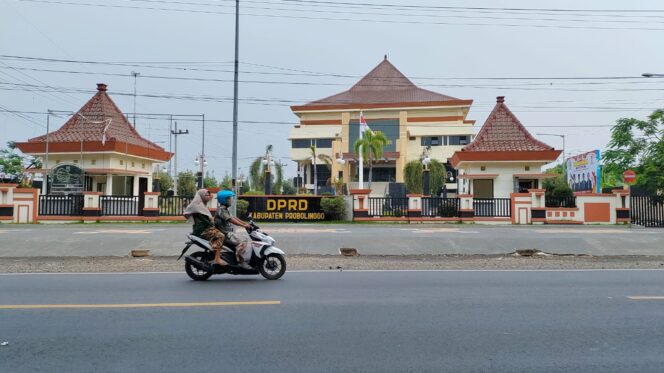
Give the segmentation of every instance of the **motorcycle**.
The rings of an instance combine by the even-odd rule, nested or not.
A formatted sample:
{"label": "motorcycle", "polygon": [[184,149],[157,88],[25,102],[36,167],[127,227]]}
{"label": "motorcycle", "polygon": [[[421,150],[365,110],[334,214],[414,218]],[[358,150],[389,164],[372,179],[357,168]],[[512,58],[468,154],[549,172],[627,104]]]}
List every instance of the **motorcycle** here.
{"label": "motorcycle", "polygon": [[[250,275],[260,275],[269,280],[276,280],[282,277],[286,270],[285,252],[274,246],[276,240],[260,229],[249,216],[249,225],[246,229],[251,241],[247,248],[251,253],[250,259],[240,264],[236,257],[235,248],[224,245],[222,250],[221,257],[229,265],[223,266],[214,263],[214,253],[208,241],[190,234],[187,235],[188,240],[178,260],[184,256],[186,273],[194,281],[205,281],[215,274]],[[183,256],[193,246],[203,249],[189,255]]]}

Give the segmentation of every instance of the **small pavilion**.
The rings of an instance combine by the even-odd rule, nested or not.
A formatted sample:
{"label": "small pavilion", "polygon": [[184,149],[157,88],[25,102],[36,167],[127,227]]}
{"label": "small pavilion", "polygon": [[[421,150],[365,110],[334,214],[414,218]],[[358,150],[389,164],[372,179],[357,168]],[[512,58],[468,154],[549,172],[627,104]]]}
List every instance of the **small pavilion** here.
{"label": "small pavilion", "polygon": [[542,173],[542,167],[556,160],[562,152],[547,144],[534,138],[506,105],[504,96],[498,96],[496,104],[483,126],[472,142],[459,151],[455,152],[451,161],[452,165],[459,170],[460,194],[467,194],[472,195],[476,198],[510,198],[510,193],[524,193],[532,189],[542,188],[542,179],[551,178],[557,175]]}
{"label": "small pavilion", "polygon": [[100,83],[94,96],[58,130],[15,144],[23,153],[41,158],[43,165],[41,169],[30,169],[26,171],[49,175],[47,184],[42,190],[42,194],[79,194],[83,192],[98,192],[106,195],[137,196],[147,192],[152,192],[152,172],[155,165],[166,162],[174,155],[154,143],[144,138],[139,134],[107,93],[107,85]]}

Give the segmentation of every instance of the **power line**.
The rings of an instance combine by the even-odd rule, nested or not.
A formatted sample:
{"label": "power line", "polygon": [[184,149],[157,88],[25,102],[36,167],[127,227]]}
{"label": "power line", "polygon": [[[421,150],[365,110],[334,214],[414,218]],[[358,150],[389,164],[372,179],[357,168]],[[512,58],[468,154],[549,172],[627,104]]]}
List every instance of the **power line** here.
{"label": "power line", "polygon": [[[616,27],[594,26],[554,25],[537,23],[533,24],[515,23],[489,23],[467,22],[449,22],[431,21],[427,22],[396,19],[392,20],[369,18],[345,18],[317,17],[307,16],[267,14],[243,13],[244,16],[291,19],[299,19],[313,21],[322,20],[352,22],[402,24],[454,25],[461,26],[487,26],[549,28],[568,29],[614,30],[664,31],[664,28],[644,27]],[[205,10],[184,9],[121,5],[99,4],[83,3],[60,1],[34,0],[20,0],[26,2],[64,5],[125,9],[144,10],[151,10],[173,12],[229,15],[234,13]]]}

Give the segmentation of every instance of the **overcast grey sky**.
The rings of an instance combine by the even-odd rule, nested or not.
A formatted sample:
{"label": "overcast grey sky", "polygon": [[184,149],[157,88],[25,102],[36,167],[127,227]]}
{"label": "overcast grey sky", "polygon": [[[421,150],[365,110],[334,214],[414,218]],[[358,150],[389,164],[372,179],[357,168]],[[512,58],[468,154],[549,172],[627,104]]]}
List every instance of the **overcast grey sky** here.
{"label": "overcast grey sky", "polygon": [[[477,120],[476,131],[482,126],[498,95],[506,95],[506,103],[532,133],[567,134],[567,153],[603,149],[609,138],[611,125],[620,117],[645,117],[654,109],[664,107],[664,79],[640,78],[642,72],[664,73],[664,3],[660,1],[458,1],[330,0],[321,2],[305,0],[241,0],[239,168],[245,175],[252,159],[262,154],[267,143],[274,145],[274,154],[289,165],[286,176],[294,176],[295,168],[288,158],[288,132],[297,119],[288,106],[300,104],[346,90],[388,55],[391,62],[419,86],[462,99],[475,99],[469,118]],[[93,95],[96,82],[108,83],[110,95],[124,112],[133,111],[133,71],[139,72],[137,113],[206,114],[206,151],[210,168],[218,178],[231,171],[232,127],[234,0],[0,0],[0,142],[21,141],[45,133],[46,115],[29,113],[49,110],[77,110]],[[193,161],[201,145],[200,122],[179,121],[179,126],[192,134],[180,137],[179,169],[194,168]],[[168,119],[138,117],[137,128],[142,135],[168,148]],[[91,64],[30,60],[10,56],[98,62]],[[561,139],[542,136],[544,141],[561,149]],[[52,129],[60,127],[67,118],[51,118]],[[139,66],[109,65],[110,61]],[[547,79],[492,79],[488,78],[551,78]],[[553,79],[572,78],[607,77],[603,79]],[[612,79],[608,77],[634,77],[629,79]],[[12,115],[2,110],[21,111]]]}

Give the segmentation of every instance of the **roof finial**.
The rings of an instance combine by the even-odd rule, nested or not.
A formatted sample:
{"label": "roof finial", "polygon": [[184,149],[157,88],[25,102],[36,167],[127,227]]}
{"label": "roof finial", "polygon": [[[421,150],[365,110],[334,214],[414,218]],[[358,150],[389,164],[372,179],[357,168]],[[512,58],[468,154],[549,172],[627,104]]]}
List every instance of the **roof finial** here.
{"label": "roof finial", "polygon": [[503,103],[505,100],[505,96],[497,96],[496,102],[499,103]]}
{"label": "roof finial", "polygon": [[388,56],[386,53],[384,56],[384,60],[387,60]]}
{"label": "roof finial", "polygon": [[103,83],[97,83],[97,90],[100,91],[106,91],[107,89],[107,85]]}

